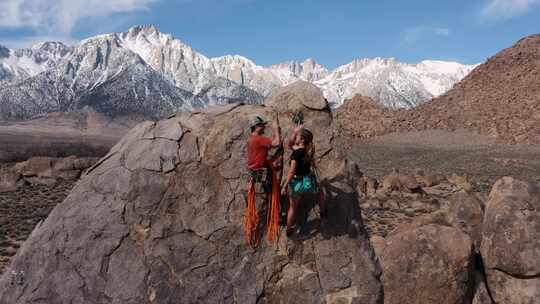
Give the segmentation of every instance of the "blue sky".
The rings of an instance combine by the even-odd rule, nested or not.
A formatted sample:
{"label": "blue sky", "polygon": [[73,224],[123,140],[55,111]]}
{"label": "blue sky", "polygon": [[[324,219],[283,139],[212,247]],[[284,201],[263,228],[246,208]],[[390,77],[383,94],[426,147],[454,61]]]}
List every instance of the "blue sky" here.
{"label": "blue sky", "polygon": [[398,60],[412,63],[427,59],[451,60],[466,63],[481,62],[525,36],[540,32],[540,0],[500,0],[454,1],[347,0],[116,0],[0,0],[0,43],[12,47],[27,46],[42,40],[59,40],[70,43],[97,34],[126,30],[132,25],[153,23],[160,31],[171,33],[209,57],[231,54],[239,54],[247,57],[262,65],[274,64],[286,60],[301,60],[310,57],[330,68],[350,62],[353,58],[378,57],[393,57]]}

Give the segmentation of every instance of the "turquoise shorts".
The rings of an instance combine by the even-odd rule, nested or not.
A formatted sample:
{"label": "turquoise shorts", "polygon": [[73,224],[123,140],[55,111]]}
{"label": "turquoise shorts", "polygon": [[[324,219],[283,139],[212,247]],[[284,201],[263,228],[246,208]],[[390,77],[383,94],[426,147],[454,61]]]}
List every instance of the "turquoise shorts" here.
{"label": "turquoise shorts", "polygon": [[295,176],[289,184],[289,196],[296,197],[305,194],[313,194],[317,192],[317,182],[315,177],[312,173],[304,176]]}

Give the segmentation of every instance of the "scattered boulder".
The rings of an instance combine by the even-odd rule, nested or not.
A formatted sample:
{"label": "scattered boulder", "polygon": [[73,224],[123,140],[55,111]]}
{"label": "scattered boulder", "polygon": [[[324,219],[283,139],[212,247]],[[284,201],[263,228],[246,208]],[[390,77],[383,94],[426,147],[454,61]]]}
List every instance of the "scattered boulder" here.
{"label": "scattered boulder", "polygon": [[417,229],[421,227],[434,224],[444,226],[451,226],[447,221],[445,213],[441,211],[437,211],[430,214],[427,214],[420,216],[415,217],[412,221],[403,223],[396,226],[393,230],[389,232],[388,236],[397,235],[409,231]]}
{"label": "scattered boulder", "polygon": [[481,249],[486,270],[488,285],[496,303],[523,303],[528,304],[537,303],[540,298],[540,192],[538,185],[508,177],[504,177],[496,182],[491,191],[487,203],[483,223],[482,242]]}
{"label": "scattered boulder", "polygon": [[4,192],[15,191],[20,183],[21,181],[22,176],[21,175],[18,171],[11,167],[0,167],[0,192]]}
{"label": "scattered boulder", "polygon": [[454,173],[446,178],[452,184],[456,186],[460,189],[466,191],[472,191],[472,185],[469,181],[467,176],[463,175],[459,175],[455,173]]}
{"label": "scattered boulder", "polygon": [[52,168],[54,159],[50,157],[32,157],[23,163],[19,165],[22,170],[21,171],[22,175],[26,177],[34,177],[39,176],[50,175]]}
{"label": "scattered boulder", "polygon": [[[256,115],[269,119],[277,111],[286,131],[292,123],[287,118],[291,109],[302,108],[306,117],[313,117],[311,128],[316,138],[328,134],[332,120],[327,104],[323,107],[317,102],[306,101],[295,93],[291,95],[280,93],[288,101],[274,108],[269,106],[235,105],[216,111],[211,109],[197,113],[184,113],[156,123],[146,122],[135,127],[102,159],[87,171],[64,202],[56,206],[47,219],[36,228],[12,261],[11,269],[26,274],[20,285],[10,285],[9,273],[0,278],[0,299],[6,303],[26,303],[38,299],[43,302],[110,303],[287,303],[381,303],[383,299],[379,265],[362,224],[356,187],[361,177],[357,167],[348,161],[333,148],[332,136],[321,138],[317,160],[328,213],[328,222],[322,227],[311,211],[306,226],[309,230],[306,238],[289,242],[282,232],[277,247],[267,245],[264,239],[257,251],[247,247],[244,240],[243,219],[245,204],[245,149],[249,120]],[[297,84],[292,87],[294,92],[301,91]]]}
{"label": "scattered boulder", "polygon": [[394,170],[394,171],[387,175],[382,178],[380,190],[381,192],[386,193],[393,191],[398,191],[401,189],[401,185],[399,179],[399,174],[397,170]]}
{"label": "scattered boulder", "polygon": [[383,280],[385,299],[384,303],[391,304],[395,303],[422,304],[459,304],[471,302],[474,283],[473,273],[474,265],[472,242],[468,236],[455,228],[431,224],[419,228],[386,237],[386,245],[380,258],[383,269]]}
{"label": "scattered boulder", "polygon": [[417,170],[414,175],[415,178],[422,187],[432,187],[438,185],[442,182],[446,180],[444,176],[441,174],[425,172],[422,170]]}
{"label": "scattered boulder", "polygon": [[58,179],[69,180],[74,180],[78,179],[83,171],[94,164],[99,159],[91,157],[81,157],[72,156],[64,158],[42,157],[33,157],[24,162],[20,162],[8,167],[0,168],[0,191],[14,191],[19,186],[26,183],[40,185],[44,185],[51,186],[57,183]]}
{"label": "scattered boulder", "polygon": [[413,175],[400,173],[398,169],[394,169],[391,173],[382,178],[382,185],[380,189],[382,192],[387,193],[393,191],[421,192],[421,186],[420,184]]}

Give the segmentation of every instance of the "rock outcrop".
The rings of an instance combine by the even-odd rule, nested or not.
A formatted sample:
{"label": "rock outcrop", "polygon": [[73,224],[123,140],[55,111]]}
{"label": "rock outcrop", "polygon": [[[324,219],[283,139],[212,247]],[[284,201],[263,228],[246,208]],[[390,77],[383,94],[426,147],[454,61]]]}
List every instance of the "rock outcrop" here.
{"label": "rock outcrop", "polygon": [[538,303],[540,296],[540,190],[537,185],[507,177],[496,182],[490,194],[487,204],[483,223],[482,244],[481,250],[484,260],[489,288],[496,303],[505,303],[511,304],[516,303],[529,304]]}
{"label": "rock outcrop", "polygon": [[[0,303],[207,303],[381,303],[383,294],[379,279],[380,269],[361,220],[356,187],[361,175],[356,166],[344,159],[334,147],[331,134],[332,116],[327,105],[318,100],[304,100],[296,95],[311,89],[297,83],[291,95],[274,96],[269,106],[228,105],[194,113],[184,113],[156,123],[145,122],[132,129],[108,154],[87,171],[64,202],[58,205],[44,222],[36,227],[11,264],[10,269],[0,280]],[[307,124],[317,139],[317,162],[326,196],[325,202],[329,213],[328,223],[323,226],[309,213],[306,238],[289,242],[282,234],[276,247],[264,243],[255,251],[245,245],[242,225],[245,203],[245,147],[249,119],[256,115],[270,119],[275,112],[279,115],[284,130],[290,129],[290,111],[303,109]],[[295,102],[285,105],[284,100],[303,100],[301,104]]]}
{"label": "rock outcrop", "polygon": [[11,167],[0,167],[0,192],[4,192],[13,191],[17,189],[21,182],[21,175],[18,171]]}
{"label": "rock outcrop", "polygon": [[0,168],[0,192],[14,191],[20,186],[24,184],[43,185],[51,186],[58,182],[58,180],[77,180],[84,170],[92,166],[97,160],[97,158],[89,157],[82,157],[70,156],[65,158],[41,157],[33,157],[23,162],[19,162],[12,166],[5,166]]}
{"label": "rock outcrop", "polygon": [[482,237],[482,227],[483,215],[484,215],[480,201],[474,196],[465,192],[458,192],[450,197],[449,206],[446,217],[449,224],[467,234],[468,234],[473,241],[475,249],[479,251]]}
{"label": "rock outcrop", "polygon": [[453,304],[471,303],[474,282],[473,271],[474,267],[473,250],[473,244],[469,237],[455,228],[432,224],[393,235],[387,238],[380,257],[383,268],[383,279],[385,304],[401,303],[416,304],[438,304],[442,303]]}

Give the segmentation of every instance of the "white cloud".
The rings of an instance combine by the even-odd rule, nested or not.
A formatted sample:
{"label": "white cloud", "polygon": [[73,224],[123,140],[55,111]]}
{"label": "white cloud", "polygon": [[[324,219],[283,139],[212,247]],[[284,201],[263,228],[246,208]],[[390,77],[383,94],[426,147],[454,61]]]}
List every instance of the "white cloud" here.
{"label": "white cloud", "polygon": [[441,27],[417,26],[418,27],[413,27],[406,30],[402,32],[401,38],[403,43],[411,45],[421,40],[435,36],[448,36],[451,34],[450,29]]}
{"label": "white cloud", "polygon": [[540,0],[489,0],[483,8],[481,13],[483,18],[488,19],[509,19],[514,17],[520,15],[527,13],[532,7],[540,4]]}
{"label": "white cloud", "polygon": [[108,16],[117,13],[127,13],[147,9],[149,5],[158,0],[0,0],[0,27],[9,28],[28,28],[40,33],[52,33],[68,36],[73,30],[78,23],[86,18]]}

